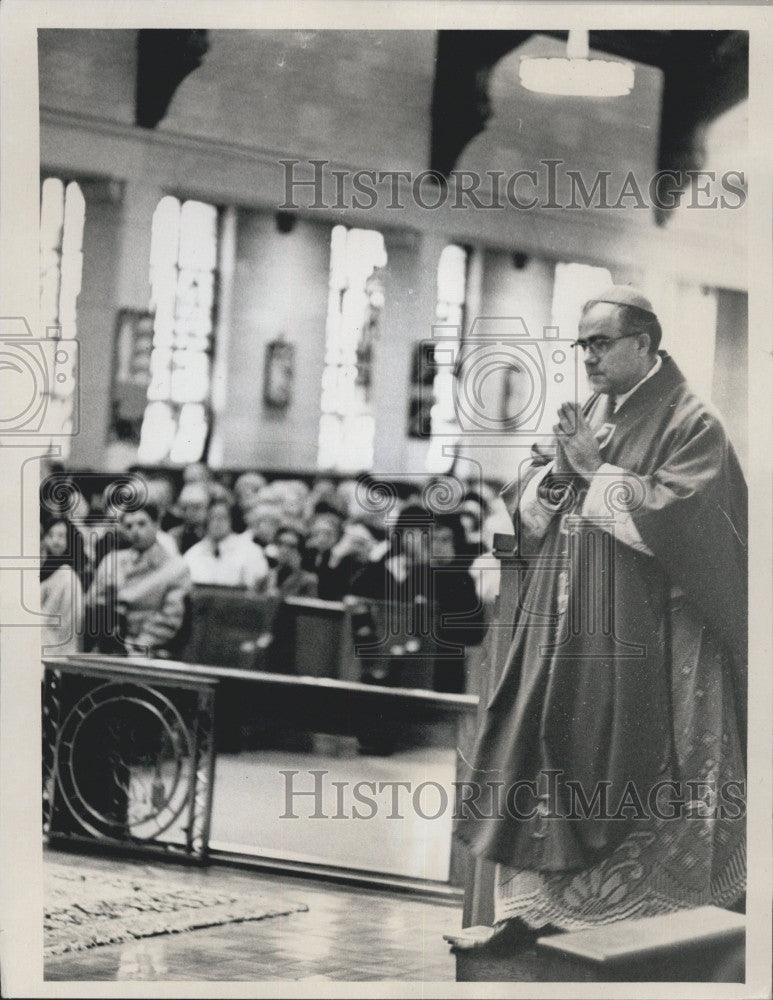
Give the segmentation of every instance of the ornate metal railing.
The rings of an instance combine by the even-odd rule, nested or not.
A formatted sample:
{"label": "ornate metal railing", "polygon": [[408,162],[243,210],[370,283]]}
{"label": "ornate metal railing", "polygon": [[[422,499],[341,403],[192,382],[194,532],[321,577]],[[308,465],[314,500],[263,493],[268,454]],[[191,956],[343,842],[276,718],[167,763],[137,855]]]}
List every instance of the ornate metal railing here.
{"label": "ornate metal railing", "polygon": [[214,742],[214,715],[216,679],[165,668],[159,661],[147,661],[141,666],[115,658],[55,657],[46,658],[43,697],[43,830],[50,838],[86,841],[182,854],[203,861],[207,856],[211,818],[215,753]]}

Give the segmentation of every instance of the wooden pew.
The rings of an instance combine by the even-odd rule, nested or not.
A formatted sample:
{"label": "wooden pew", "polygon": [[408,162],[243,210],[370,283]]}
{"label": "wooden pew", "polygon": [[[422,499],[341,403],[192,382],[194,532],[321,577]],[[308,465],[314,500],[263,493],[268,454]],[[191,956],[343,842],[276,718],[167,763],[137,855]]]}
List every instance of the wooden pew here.
{"label": "wooden pew", "polygon": [[356,662],[350,673],[352,678],[391,687],[400,687],[433,690],[435,666],[438,655],[438,644],[428,630],[428,624],[437,614],[437,609],[424,605],[406,605],[368,599],[360,599],[351,609],[351,619],[353,631],[353,653]]}
{"label": "wooden pew", "polygon": [[[357,604],[296,597],[283,599],[260,595],[242,588],[196,585],[190,597],[190,633],[176,659],[186,662],[316,677],[327,677],[358,681],[374,666],[383,668],[389,678],[385,686],[411,687],[432,690],[435,664],[441,653],[433,637],[407,628],[391,635],[387,623],[401,620],[385,602],[361,601]],[[371,622],[368,635],[354,634],[358,624],[351,619],[364,611]],[[258,640],[271,634],[274,642],[261,646]]]}
{"label": "wooden pew", "polygon": [[245,651],[245,644],[255,641],[258,636],[271,630],[280,599],[261,595],[244,588],[195,585],[190,596],[190,634],[178,658],[184,662],[225,666],[246,666],[250,656]]}
{"label": "wooden pew", "polygon": [[352,637],[349,607],[342,602],[332,602],[309,598],[292,597],[284,600],[275,622],[275,642],[279,642],[288,659],[287,670],[276,670],[276,656],[272,656],[271,661],[274,672],[286,672],[301,676],[358,679],[352,676]]}

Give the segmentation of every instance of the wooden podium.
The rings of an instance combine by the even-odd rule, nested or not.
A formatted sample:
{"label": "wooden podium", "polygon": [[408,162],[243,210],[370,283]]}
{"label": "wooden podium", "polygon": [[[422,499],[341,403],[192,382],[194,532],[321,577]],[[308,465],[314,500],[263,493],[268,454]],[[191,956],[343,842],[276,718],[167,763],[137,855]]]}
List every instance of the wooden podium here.
{"label": "wooden podium", "polygon": [[[488,628],[480,677],[478,711],[478,724],[491,694],[503,671],[511,641],[519,594],[519,582],[523,564],[515,554],[516,540],[514,536],[497,533],[494,537],[493,553],[499,564],[500,572],[499,594],[493,618]],[[495,865],[467,853],[467,875],[464,894],[463,927],[492,924],[494,920],[493,898]],[[506,968],[499,969],[500,963],[469,953],[459,952],[457,956],[456,977],[457,982],[480,981],[524,981],[520,975],[512,975],[511,962],[506,961]],[[489,979],[492,972],[497,978]],[[499,976],[500,970],[507,978]]]}

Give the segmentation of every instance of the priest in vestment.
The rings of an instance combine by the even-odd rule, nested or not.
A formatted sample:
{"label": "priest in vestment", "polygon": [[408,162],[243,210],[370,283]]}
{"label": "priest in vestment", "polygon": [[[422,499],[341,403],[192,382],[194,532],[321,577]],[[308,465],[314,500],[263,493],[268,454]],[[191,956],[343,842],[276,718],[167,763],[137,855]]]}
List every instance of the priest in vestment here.
{"label": "priest in vestment", "polygon": [[476,801],[459,807],[456,832],[477,856],[496,862],[495,926],[475,927],[446,937],[455,949],[487,948],[539,929],[573,930],[709,904],[740,906],[745,890],[745,748],[747,633],[747,494],[739,463],[718,416],[691,392],[672,357],[660,349],[661,327],[647,298],[625,286],[614,286],[584,305],[576,348],[581,351],[593,394],[583,407],[568,402],[559,409],[553,449],[534,447],[530,468],[504,491],[513,515],[521,573],[519,606],[507,663],[485,710],[467,777]]}

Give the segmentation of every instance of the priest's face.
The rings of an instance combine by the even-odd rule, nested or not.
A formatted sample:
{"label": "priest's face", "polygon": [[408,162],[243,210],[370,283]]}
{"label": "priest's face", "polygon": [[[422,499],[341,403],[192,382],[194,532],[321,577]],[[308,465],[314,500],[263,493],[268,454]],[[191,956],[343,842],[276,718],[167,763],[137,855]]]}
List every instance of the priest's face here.
{"label": "priest's face", "polygon": [[620,395],[630,390],[645,376],[652,365],[653,360],[648,351],[648,339],[646,335],[631,336],[623,325],[624,311],[609,303],[595,303],[580,320],[578,338],[588,343],[583,352],[583,358],[590,385],[594,392]]}

